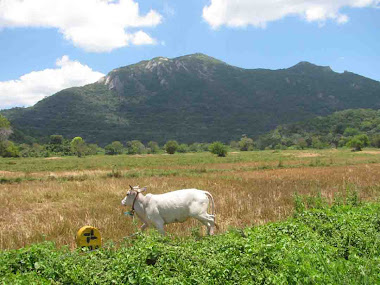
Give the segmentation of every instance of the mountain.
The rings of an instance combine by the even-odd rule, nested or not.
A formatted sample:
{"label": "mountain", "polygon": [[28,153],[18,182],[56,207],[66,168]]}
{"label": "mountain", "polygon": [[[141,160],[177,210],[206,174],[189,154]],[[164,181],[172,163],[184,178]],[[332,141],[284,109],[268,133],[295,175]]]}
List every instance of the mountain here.
{"label": "mountain", "polygon": [[115,69],[95,83],[81,87],[66,89],[46,98],[29,108],[16,108],[0,112],[9,119],[14,127],[26,134],[39,137],[60,133],[66,137],[82,136],[87,142],[95,142],[103,145],[116,140],[124,141],[136,139],[146,142],[152,140],[162,143],[170,139],[175,139],[181,142],[227,141],[240,138],[242,134],[256,136],[274,128],[279,124],[295,122],[321,115],[327,115],[339,110],[358,108],[380,109],[380,82],[369,79],[349,72],[339,73],[332,71],[330,67],[319,66],[306,62],[301,62],[290,68],[277,70],[259,69],[246,69],[235,67],[203,54],[194,54],[171,59],[162,57]]}

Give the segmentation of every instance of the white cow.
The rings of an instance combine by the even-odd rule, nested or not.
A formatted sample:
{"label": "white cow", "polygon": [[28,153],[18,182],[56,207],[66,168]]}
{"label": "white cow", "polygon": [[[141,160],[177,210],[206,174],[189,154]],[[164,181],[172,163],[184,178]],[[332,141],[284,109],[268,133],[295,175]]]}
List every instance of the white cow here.
{"label": "white cow", "polygon": [[[185,189],[157,195],[149,194],[145,196],[141,193],[146,190],[146,187],[142,188],[138,186],[133,187],[131,185],[126,197],[121,201],[122,205],[132,207],[132,214],[136,213],[139,218],[143,223],[141,229],[143,230],[147,227],[153,225],[161,234],[165,235],[164,226],[166,224],[177,222],[183,222],[192,217],[198,220],[202,223],[207,226],[207,231],[209,235],[213,235],[215,225],[215,206],[213,197],[209,192],[196,189]],[[207,211],[209,203],[211,199],[212,211],[212,215],[208,214]]]}

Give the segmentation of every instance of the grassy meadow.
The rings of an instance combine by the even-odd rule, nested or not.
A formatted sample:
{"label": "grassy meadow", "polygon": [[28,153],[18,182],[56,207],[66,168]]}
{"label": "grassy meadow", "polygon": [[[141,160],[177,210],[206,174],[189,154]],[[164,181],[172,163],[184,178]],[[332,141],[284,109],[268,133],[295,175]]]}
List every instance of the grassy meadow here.
{"label": "grassy meadow", "polygon": [[[210,191],[214,196],[219,227],[218,234],[223,233],[232,228],[264,224],[268,222],[282,220],[290,216],[294,210],[294,192],[303,195],[315,195],[319,193],[330,202],[337,196],[345,197],[349,193],[356,191],[362,200],[372,200],[377,197],[380,191],[380,151],[373,149],[367,149],[361,152],[352,152],[348,150],[263,151],[231,153],[225,158],[219,158],[208,153],[198,153],[167,155],[103,156],[48,158],[34,158],[0,159],[0,249],[13,249],[44,241],[54,241],[58,246],[67,245],[74,249],[76,231],[84,225],[91,225],[100,229],[104,243],[111,240],[118,242],[137,231],[140,223],[133,223],[132,219],[122,214],[127,209],[119,204],[130,184],[134,185],[147,186],[150,193],[161,193],[184,188],[196,188]],[[204,234],[204,228],[196,221],[190,220],[183,224],[166,225],[167,232],[176,236],[188,236],[199,230]]]}

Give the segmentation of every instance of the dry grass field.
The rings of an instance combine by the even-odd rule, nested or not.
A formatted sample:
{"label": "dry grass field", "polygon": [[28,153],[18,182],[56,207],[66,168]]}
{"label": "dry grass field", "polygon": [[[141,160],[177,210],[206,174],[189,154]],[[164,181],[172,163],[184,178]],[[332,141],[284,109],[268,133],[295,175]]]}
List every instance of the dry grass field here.
{"label": "dry grass field", "polygon": [[[114,157],[65,158],[52,160],[34,159],[0,160],[0,249],[17,248],[45,240],[53,240],[58,245],[67,245],[71,248],[75,247],[75,235],[77,230],[84,225],[91,225],[100,229],[104,241],[112,240],[117,242],[137,231],[140,223],[133,224],[132,219],[122,214],[128,210],[120,205],[120,201],[124,196],[129,184],[134,185],[147,186],[150,193],[161,193],[184,188],[196,188],[210,191],[215,199],[219,232],[223,232],[232,227],[241,227],[260,224],[286,218],[292,214],[294,193],[305,195],[320,193],[330,201],[338,194],[343,196],[350,191],[357,191],[362,199],[376,199],[380,192],[380,154],[374,150],[356,154],[346,150],[333,151],[329,150],[313,151],[252,152],[231,154],[226,158],[216,158],[207,153],[166,156],[162,155],[139,157],[130,157],[125,155]],[[196,221],[188,221],[183,224],[166,225],[167,232],[174,235],[189,235],[199,227],[204,235],[204,228]]]}

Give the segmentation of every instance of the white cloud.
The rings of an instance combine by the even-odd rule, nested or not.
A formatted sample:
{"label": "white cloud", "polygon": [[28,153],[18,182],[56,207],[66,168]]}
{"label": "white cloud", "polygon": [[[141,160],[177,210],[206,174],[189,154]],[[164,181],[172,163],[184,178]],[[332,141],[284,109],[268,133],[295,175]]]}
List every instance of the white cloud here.
{"label": "white cloud", "polygon": [[361,7],[375,7],[380,4],[380,0],[264,0],[211,0],[211,3],[203,8],[203,17],[213,28],[217,28],[223,25],[231,27],[244,27],[250,25],[264,28],[268,22],[275,21],[288,16],[298,16],[309,22],[316,21],[323,24],[327,20],[332,20],[340,24],[346,23],[349,19],[347,15],[340,13],[341,8],[346,7],[360,8]]}
{"label": "white cloud", "polygon": [[37,27],[56,28],[64,35],[65,39],[72,41],[75,46],[79,47],[92,52],[104,52],[133,44],[154,44],[155,40],[146,33],[142,31],[134,32],[130,30],[146,27],[153,27],[161,23],[162,16],[154,10],[150,10],[146,15],[140,16],[139,5],[133,0],[25,0],[0,0],[0,28],[5,27]]}
{"label": "white cloud", "polygon": [[16,106],[30,106],[47,96],[49,96],[65,88],[80,86],[94,82],[101,78],[104,74],[94,71],[86,65],[84,65],[77,61],[70,60],[66,55],[56,61],[56,69],[47,69],[40,71],[36,71],[23,75],[17,80],[6,81],[0,82],[0,109],[10,108]]}

